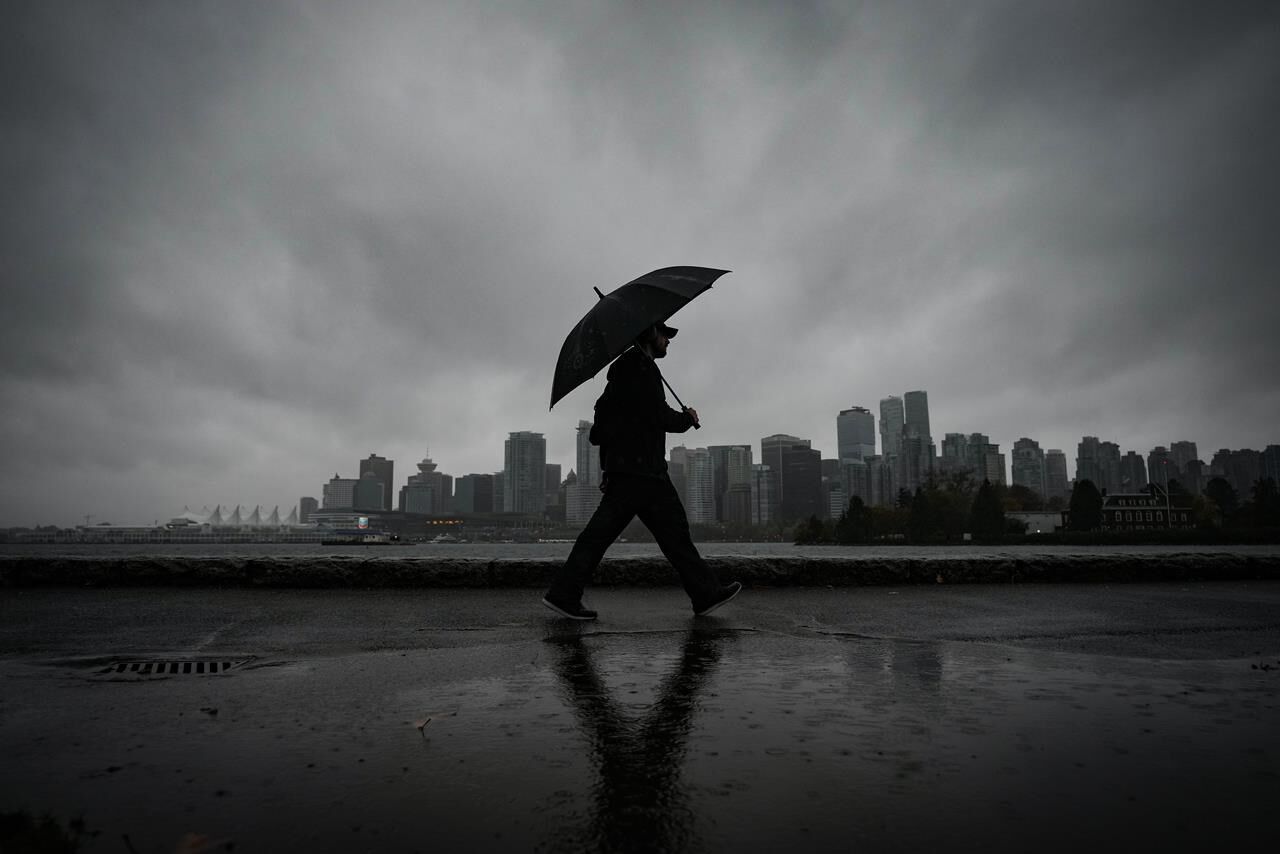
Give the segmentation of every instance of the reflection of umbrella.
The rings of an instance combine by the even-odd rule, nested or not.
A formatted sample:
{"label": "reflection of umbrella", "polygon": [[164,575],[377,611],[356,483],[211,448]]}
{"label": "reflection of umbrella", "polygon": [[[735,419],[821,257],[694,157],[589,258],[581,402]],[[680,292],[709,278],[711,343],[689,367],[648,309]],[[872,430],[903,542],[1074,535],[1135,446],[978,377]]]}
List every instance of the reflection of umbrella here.
{"label": "reflection of umbrella", "polygon": [[701,267],[671,267],[654,271],[623,285],[607,295],[601,294],[599,299],[568,335],[562,347],[554,374],[551,401],[552,406],[579,385],[593,377],[629,347],[637,336],[653,324],[665,321],[688,302],[709,288],[715,280],[728,271]]}

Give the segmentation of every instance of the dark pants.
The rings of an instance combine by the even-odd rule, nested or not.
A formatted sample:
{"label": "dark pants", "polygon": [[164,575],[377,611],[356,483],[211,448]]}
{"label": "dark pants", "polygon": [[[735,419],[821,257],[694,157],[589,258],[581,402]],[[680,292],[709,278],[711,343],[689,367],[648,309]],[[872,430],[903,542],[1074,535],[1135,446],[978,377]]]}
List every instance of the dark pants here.
{"label": "dark pants", "polygon": [[547,595],[552,600],[571,603],[578,602],[606,551],[636,515],[652,533],[661,551],[679,573],[684,588],[696,610],[711,603],[719,593],[721,587],[714,571],[702,558],[693,544],[685,511],[670,479],[632,475],[609,475],[601,503],[576,541],[566,562],[558,572]]}

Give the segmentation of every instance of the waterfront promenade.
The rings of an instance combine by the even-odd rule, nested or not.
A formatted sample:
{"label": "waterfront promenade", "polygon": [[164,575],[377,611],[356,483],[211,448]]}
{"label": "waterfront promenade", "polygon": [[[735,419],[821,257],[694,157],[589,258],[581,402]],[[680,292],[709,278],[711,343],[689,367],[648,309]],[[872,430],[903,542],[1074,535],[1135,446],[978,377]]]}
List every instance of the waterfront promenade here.
{"label": "waterfront promenade", "polygon": [[598,588],[589,597],[602,619],[580,627],[552,618],[529,589],[306,590],[197,588],[11,589],[0,591],[0,751],[0,811],[52,816],[63,827],[83,819],[82,851],[124,851],[170,851],[190,831],[229,841],[243,851],[914,851],[1245,850],[1274,835],[1272,811],[1280,787],[1280,583],[1175,581],[1156,584],[986,584],[752,589],[713,618],[695,620],[675,588]]}

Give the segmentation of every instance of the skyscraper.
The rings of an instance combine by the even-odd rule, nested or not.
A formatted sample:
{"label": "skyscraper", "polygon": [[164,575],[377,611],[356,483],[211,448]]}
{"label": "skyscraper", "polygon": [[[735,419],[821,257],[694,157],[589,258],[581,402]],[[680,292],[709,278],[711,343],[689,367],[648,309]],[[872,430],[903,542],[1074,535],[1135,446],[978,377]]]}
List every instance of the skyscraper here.
{"label": "skyscraper", "polygon": [[1166,490],[1170,479],[1176,479],[1176,467],[1173,462],[1172,456],[1168,449],[1163,446],[1158,446],[1149,453],[1147,461],[1148,481]]}
{"label": "skyscraper", "polygon": [[898,455],[899,451],[903,427],[905,423],[905,416],[903,400],[896,396],[890,396],[880,400],[880,419],[881,455],[886,457]]}
{"label": "skyscraper", "polygon": [[368,458],[359,462],[359,476],[363,479],[366,474],[371,472],[382,485],[382,491],[381,506],[375,509],[391,510],[393,506],[394,489],[393,480],[394,462],[390,460],[371,453]]}
{"label": "skyscraper", "polygon": [[685,490],[684,501],[688,521],[693,524],[709,524],[715,521],[714,484],[713,464],[710,452],[705,448],[692,448],[685,452]]}
{"label": "skyscraper", "polygon": [[1120,466],[1120,486],[1118,492],[1132,494],[1145,490],[1149,482],[1146,463],[1140,455],[1133,451],[1128,451],[1122,459]]}
{"label": "skyscraper", "polygon": [[875,454],[875,419],[873,414],[864,407],[854,406],[839,413],[837,417],[837,430],[838,460],[861,459]]}
{"label": "skyscraper", "polygon": [[776,434],[761,439],[762,459],[775,473],[778,504],[776,518],[786,521],[799,521],[814,516],[821,518],[825,515],[821,476],[821,453],[811,448],[811,441],[784,434]]}
{"label": "skyscraper", "polygon": [[[749,487],[752,458],[752,450],[750,445],[714,445],[707,448],[711,455],[714,479],[715,517],[717,521],[731,521],[727,502],[729,493],[736,487]],[[743,516],[740,508],[737,516]]]}
{"label": "skyscraper", "polygon": [[904,414],[903,437],[898,470],[901,474],[900,486],[912,491],[925,484],[933,473],[935,449],[931,435],[927,391],[907,391],[904,396]]}
{"label": "skyscraper", "polygon": [[543,434],[529,431],[509,432],[509,437],[504,443],[503,498],[505,512],[540,514],[545,510],[545,472],[546,442]]}
{"label": "skyscraper", "polygon": [[1083,436],[1078,446],[1075,470],[1075,482],[1079,483],[1087,479],[1097,487],[1101,488],[1100,449],[1100,440],[1094,436]]}
{"label": "skyscraper", "polygon": [[1012,483],[1030,489],[1042,498],[1047,498],[1045,457],[1038,443],[1024,436],[1014,443],[1012,457]]}
{"label": "skyscraper", "polygon": [[417,464],[418,474],[410,475],[399,494],[399,508],[402,512],[427,515],[441,515],[450,511],[452,503],[453,481],[452,476],[437,471],[437,464],[428,456]]}
{"label": "skyscraper", "polygon": [[566,488],[566,522],[575,525],[584,524],[591,519],[603,496],[599,488],[601,477],[599,448],[590,443],[589,436],[593,423],[585,420],[579,420],[575,438],[576,456],[575,481]]}
{"label": "skyscraper", "polygon": [[324,510],[349,509],[354,506],[354,492],[357,480],[352,478],[341,478],[336,472],[332,479],[327,483],[323,485],[322,500],[322,506]]}
{"label": "skyscraper", "polygon": [[1190,463],[1199,459],[1196,443],[1191,441],[1174,441],[1170,447],[1173,465],[1176,467],[1178,479],[1183,480],[1183,475],[1187,472]]}
{"label": "skyscraper", "polygon": [[1064,452],[1060,449],[1049,449],[1046,453],[1045,459],[1046,479],[1046,499],[1051,500],[1056,498],[1064,501],[1068,498],[1070,491],[1067,469],[1067,459]]}
{"label": "skyscraper", "polygon": [[454,511],[461,514],[492,513],[494,509],[494,475],[473,473],[455,479]]}
{"label": "skyscraper", "polygon": [[1280,445],[1267,445],[1261,455],[1261,478],[1269,478],[1275,481],[1278,487],[1280,487]]}
{"label": "skyscraper", "polygon": [[750,495],[750,524],[759,526],[770,524],[774,519],[773,514],[777,506],[775,473],[765,464],[754,464],[751,468]]}
{"label": "skyscraper", "polygon": [[905,428],[907,435],[916,435],[925,439],[926,444],[931,443],[930,423],[927,392],[921,390],[905,392],[904,399]]}

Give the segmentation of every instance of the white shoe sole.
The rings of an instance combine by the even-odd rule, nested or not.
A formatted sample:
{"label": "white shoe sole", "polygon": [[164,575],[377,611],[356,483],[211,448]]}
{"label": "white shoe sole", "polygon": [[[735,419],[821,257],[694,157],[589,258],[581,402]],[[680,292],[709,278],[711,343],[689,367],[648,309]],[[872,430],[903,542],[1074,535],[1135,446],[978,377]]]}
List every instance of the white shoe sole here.
{"label": "white shoe sole", "polygon": [[729,603],[738,595],[742,592],[743,587],[739,583],[736,590],[730,595],[705,609],[701,611],[695,612],[695,616],[707,616],[724,605]]}
{"label": "white shoe sole", "polygon": [[586,616],[573,614],[564,610],[547,599],[543,597],[542,602],[545,606],[563,617],[574,620],[583,621],[590,621],[597,618],[594,616]]}

